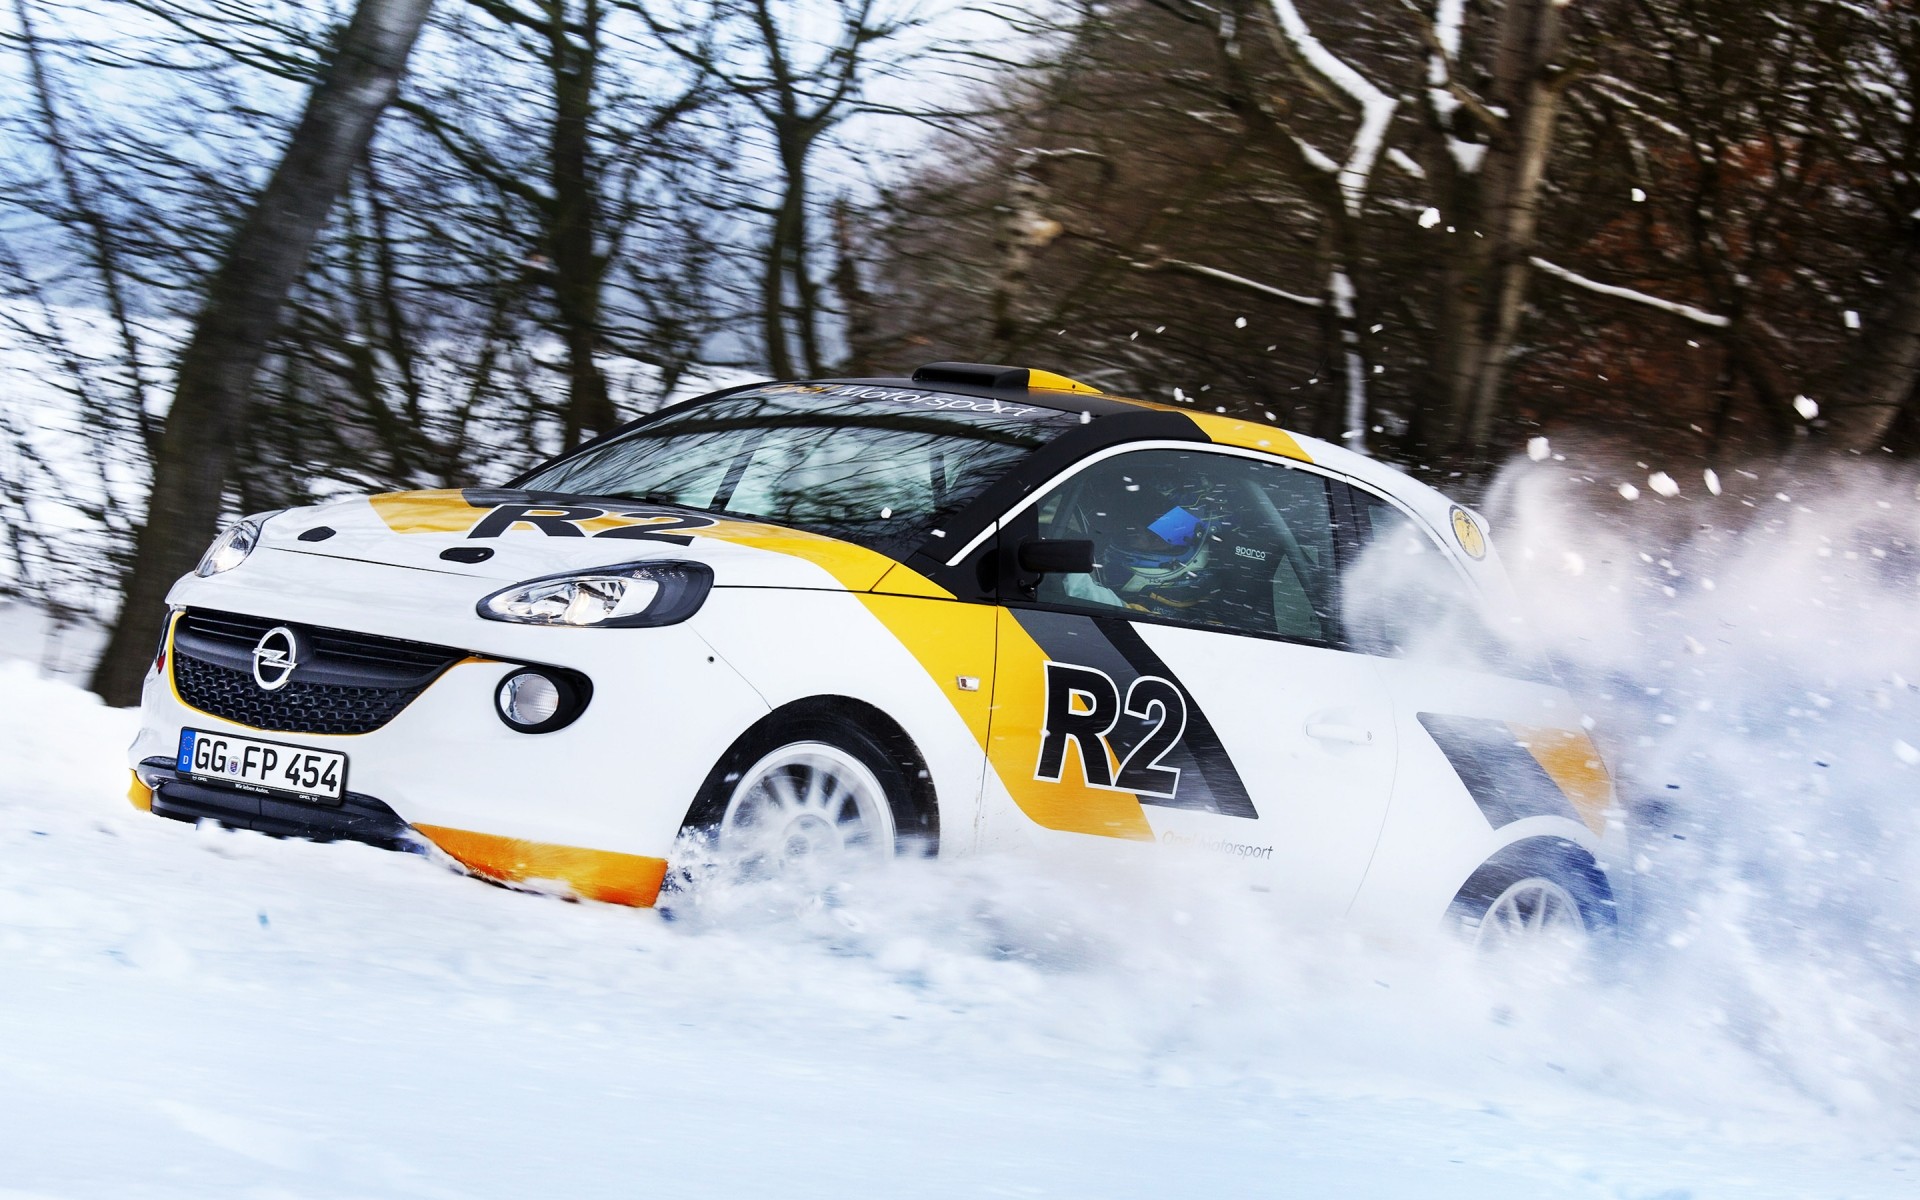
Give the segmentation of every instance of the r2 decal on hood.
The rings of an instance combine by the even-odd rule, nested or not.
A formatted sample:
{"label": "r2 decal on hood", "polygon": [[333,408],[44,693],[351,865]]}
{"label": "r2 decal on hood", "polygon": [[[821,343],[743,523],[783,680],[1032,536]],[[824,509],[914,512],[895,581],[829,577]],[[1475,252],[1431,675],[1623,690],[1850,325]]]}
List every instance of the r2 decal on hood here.
{"label": "r2 decal on hood", "polygon": [[467,489],[382,494],[368,498],[375,511],[391,531],[402,534],[457,534],[469,539],[494,539],[510,533],[533,533],[549,537],[584,537],[665,542],[685,547],[693,540],[682,531],[719,531],[722,521],[670,507],[639,504],[580,504],[568,498],[508,489],[471,488]]}
{"label": "r2 decal on hood", "polygon": [[[1184,693],[1168,679],[1147,675],[1137,676],[1128,687],[1124,701],[1113,678],[1094,668],[1050,661],[1045,664],[1046,689],[1045,720],[1034,778],[1043,782],[1059,782],[1064,773],[1069,745],[1076,746],[1084,782],[1090,787],[1168,799],[1176,798],[1182,772],[1179,767],[1165,765],[1164,760],[1179,746],[1188,722],[1188,706]],[[1121,754],[1110,740],[1123,714],[1151,724],[1151,729]]]}
{"label": "r2 decal on hood", "polygon": [[[613,510],[595,507],[529,504],[504,504],[493,508],[466,535],[469,539],[492,538],[523,528],[531,528],[549,536],[586,536],[634,540],[658,540],[680,545],[690,544],[691,539],[672,531],[710,528],[716,524],[714,519],[653,509]],[[597,523],[603,528],[590,528]]]}

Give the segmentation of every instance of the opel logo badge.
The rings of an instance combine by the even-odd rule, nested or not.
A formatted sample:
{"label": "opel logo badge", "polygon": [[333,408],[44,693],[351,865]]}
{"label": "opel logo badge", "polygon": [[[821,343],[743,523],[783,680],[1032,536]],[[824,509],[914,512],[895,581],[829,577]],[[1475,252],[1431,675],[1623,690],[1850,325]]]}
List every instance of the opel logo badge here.
{"label": "opel logo badge", "polygon": [[300,643],[296,634],[289,627],[277,626],[265,633],[252,650],[253,677],[258,686],[265,691],[279,690],[288,683],[299,662]]}

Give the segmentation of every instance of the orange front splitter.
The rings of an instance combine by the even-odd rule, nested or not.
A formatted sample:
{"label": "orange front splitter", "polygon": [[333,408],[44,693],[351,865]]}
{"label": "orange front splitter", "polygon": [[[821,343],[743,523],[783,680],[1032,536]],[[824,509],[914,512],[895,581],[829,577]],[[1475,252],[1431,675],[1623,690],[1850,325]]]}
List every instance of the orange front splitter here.
{"label": "orange front splitter", "polygon": [[431,825],[415,825],[414,829],[474,873],[501,883],[560,882],[581,898],[632,906],[654,905],[664,881],[668,865],[663,858],[535,842]]}

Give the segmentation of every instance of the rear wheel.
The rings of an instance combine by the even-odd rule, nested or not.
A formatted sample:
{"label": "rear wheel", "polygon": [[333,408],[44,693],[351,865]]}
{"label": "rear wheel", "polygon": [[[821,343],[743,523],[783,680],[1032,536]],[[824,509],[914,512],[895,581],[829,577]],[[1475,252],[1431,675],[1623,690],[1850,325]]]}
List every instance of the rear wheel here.
{"label": "rear wheel", "polygon": [[1472,928],[1472,942],[1477,950],[1495,953],[1552,946],[1584,948],[1591,936],[1576,900],[1566,888],[1550,879],[1530,877],[1515,881],[1494,899]]}
{"label": "rear wheel", "polygon": [[1521,841],[1497,854],[1474,873],[1456,895],[1450,910],[1451,919],[1477,951],[1490,954],[1517,952],[1530,955],[1585,950],[1596,936],[1611,932],[1614,924],[1614,904],[1610,887],[1592,856],[1572,842],[1552,838]]}

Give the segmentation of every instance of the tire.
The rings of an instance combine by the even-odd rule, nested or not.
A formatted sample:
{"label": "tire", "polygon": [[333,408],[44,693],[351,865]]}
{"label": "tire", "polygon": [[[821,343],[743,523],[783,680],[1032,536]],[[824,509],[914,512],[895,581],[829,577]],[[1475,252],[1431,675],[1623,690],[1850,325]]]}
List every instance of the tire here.
{"label": "tire", "polygon": [[[896,856],[925,846],[924,836],[932,821],[922,804],[927,788],[912,749],[837,711],[773,715],[734,744],[710,773],[682,825],[682,843],[702,865],[698,874],[818,883],[881,867]],[[680,872],[680,883],[691,882],[691,872]]]}
{"label": "tire", "polygon": [[1606,877],[1590,854],[1573,843],[1557,838],[1538,838],[1517,843],[1501,851],[1475,871],[1458,892],[1449,909],[1450,922],[1478,953],[1539,952],[1555,946],[1584,948],[1615,931],[1615,904]]}

